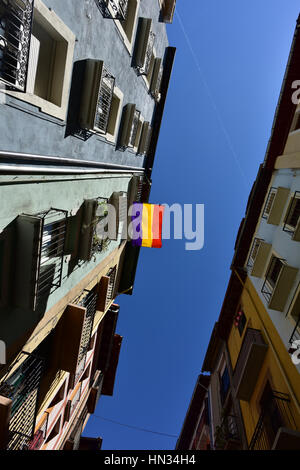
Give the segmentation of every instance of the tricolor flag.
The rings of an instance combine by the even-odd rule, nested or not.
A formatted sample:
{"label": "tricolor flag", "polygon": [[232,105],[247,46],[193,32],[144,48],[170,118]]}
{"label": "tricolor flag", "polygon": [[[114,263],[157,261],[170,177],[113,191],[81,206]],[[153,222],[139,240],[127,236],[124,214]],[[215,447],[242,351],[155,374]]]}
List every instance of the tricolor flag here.
{"label": "tricolor flag", "polygon": [[165,206],[142,203],[137,203],[133,203],[131,219],[132,221],[132,242],[133,246],[139,246],[148,247],[161,248],[162,244],[162,223]]}

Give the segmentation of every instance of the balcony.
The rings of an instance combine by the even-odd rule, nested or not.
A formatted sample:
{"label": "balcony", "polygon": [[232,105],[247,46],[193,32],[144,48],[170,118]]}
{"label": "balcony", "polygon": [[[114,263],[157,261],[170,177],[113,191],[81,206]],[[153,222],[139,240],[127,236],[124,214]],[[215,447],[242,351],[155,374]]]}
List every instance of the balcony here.
{"label": "balcony", "polygon": [[155,34],[151,30],[152,20],[147,18],[140,18],[139,22],[139,26],[137,35],[135,51],[134,58],[135,56],[135,65],[137,70],[140,75],[147,75],[149,71],[153,50],[155,39]]}
{"label": "balcony", "polygon": [[300,447],[300,433],[296,425],[290,405],[290,400],[288,395],[280,392],[272,391],[272,395],[268,400],[265,406],[263,407],[256,426],[249,446],[249,450],[298,450]]}
{"label": "balcony", "polygon": [[269,255],[271,251],[272,245],[259,238],[255,238],[253,242],[252,246],[248,260],[247,266],[251,268],[251,275],[257,277],[262,277],[265,271],[266,265]]}
{"label": "balcony", "polygon": [[127,11],[128,5],[128,0],[95,0],[96,4],[103,16],[105,18],[117,20],[125,20],[126,18]]}
{"label": "balcony", "polygon": [[26,90],[30,44],[33,15],[33,0],[11,1],[0,0],[0,80],[6,84],[10,88],[15,90],[25,92]]}
{"label": "balcony", "polygon": [[49,295],[61,285],[62,275],[67,212],[59,209],[50,209],[50,210],[33,216],[24,214],[17,218],[16,270],[14,289],[15,294],[14,299],[15,306],[35,310],[41,300]]}
{"label": "balcony", "polygon": [[261,292],[267,301],[269,308],[280,311],[284,310],[288,298],[298,272],[298,269],[290,266],[284,262],[286,261],[275,256],[272,256],[271,260]]}
{"label": "balcony", "polygon": [[156,58],[154,64],[151,82],[150,87],[150,92],[152,96],[156,101],[160,101],[160,90],[162,78],[163,73],[162,60],[161,58]]}
{"label": "balcony", "polygon": [[[99,234],[99,227],[104,228],[101,223],[106,217],[108,213],[107,204],[109,199],[98,197],[100,198],[89,200],[85,200],[82,209],[82,215],[79,239],[78,256],[81,260],[89,261],[98,253],[106,251],[108,248],[110,241],[108,237],[104,237],[104,233]],[[76,232],[78,229],[77,224],[71,229]],[[73,239],[77,236],[73,234]]]}
{"label": "balcony", "polygon": [[276,188],[272,187],[269,192],[263,212],[262,217],[267,220],[267,224],[279,225],[281,220],[284,208],[289,194],[289,188],[280,187]]}
{"label": "balcony", "polygon": [[161,0],[161,13],[163,21],[167,23],[172,23],[176,5],[176,0]]}
{"label": "balcony", "polygon": [[152,130],[149,121],[144,121],[141,136],[137,153],[140,155],[147,155],[149,148],[152,134]]}
{"label": "balcony", "polygon": [[87,403],[88,412],[91,414],[95,412],[96,407],[101,394],[103,382],[104,377],[101,371],[96,371],[93,384],[91,388]]}
{"label": "balcony", "polygon": [[118,148],[123,151],[129,147],[133,148],[137,147],[139,138],[140,130],[139,128],[140,124],[140,111],[136,109],[135,104],[130,103],[125,106],[123,114],[122,121],[121,130],[118,144]]}
{"label": "balcony", "polygon": [[145,176],[141,176],[138,181],[137,186],[134,202],[146,202],[148,201],[151,188],[151,181]]}
{"label": "balcony", "polygon": [[[300,341],[300,314],[299,312],[299,317],[295,320],[296,322],[290,338],[288,343],[292,345],[295,341]],[[296,349],[291,350],[294,352],[295,350]]]}
{"label": "balcony", "polygon": [[73,421],[74,425],[72,425],[71,431],[69,436],[65,442],[63,448],[63,450],[79,450],[82,430],[85,422],[88,415],[88,411],[87,406],[85,406],[80,414],[77,418],[77,419]]}
{"label": "balcony", "polygon": [[[43,360],[35,355],[22,352],[10,368],[11,374],[9,371],[0,384],[0,396],[9,400],[11,404],[6,446],[7,450],[19,450],[26,449],[34,437],[34,432],[37,406],[37,402],[39,391],[41,378],[43,370]],[[5,407],[9,407],[8,402]]]}
{"label": "balcony", "polygon": [[217,427],[216,431],[215,440],[215,445],[217,449],[224,450],[237,450],[241,449],[241,440],[239,435],[236,416],[229,414],[224,417],[222,421],[221,426]]}
{"label": "balcony", "polygon": [[291,235],[294,241],[300,241],[300,191],[296,191],[293,197],[290,202],[287,213],[284,223],[283,230]]}
{"label": "balcony", "polygon": [[241,347],[234,371],[233,376],[233,386],[236,392],[237,399],[249,401],[251,397],[257,381],[268,347],[264,341],[260,331],[252,328],[247,328]]}
{"label": "balcony", "polygon": [[48,426],[48,413],[45,413],[42,419],[42,421],[38,428],[35,432],[32,440],[28,443],[27,450],[40,450],[46,438]]}
{"label": "balcony", "polygon": [[86,66],[81,103],[79,120],[81,128],[100,134],[105,135],[108,131],[109,122],[114,90],[115,79],[110,73],[102,61],[88,59],[86,62]]}
{"label": "balcony", "polygon": [[86,357],[90,342],[92,333],[95,314],[96,312],[97,298],[98,294],[96,288],[90,291],[85,291],[84,297],[79,301],[78,305],[85,308],[85,315],[83,324],[82,329],[79,352],[75,376],[75,384],[81,376],[85,368],[86,362]]}

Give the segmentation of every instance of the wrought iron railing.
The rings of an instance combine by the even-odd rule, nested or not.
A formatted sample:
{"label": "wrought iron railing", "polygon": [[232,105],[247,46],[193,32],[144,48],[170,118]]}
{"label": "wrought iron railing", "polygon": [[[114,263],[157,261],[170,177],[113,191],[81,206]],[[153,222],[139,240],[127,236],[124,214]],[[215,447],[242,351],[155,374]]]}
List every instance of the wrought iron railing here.
{"label": "wrought iron railing", "polygon": [[151,188],[151,183],[146,176],[141,176],[139,180],[136,194],[135,198],[135,202],[144,202],[148,201],[149,196]]}
{"label": "wrought iron railing", "polygon": [[256,258],[257,252],[259,248],[261,242],[265,240],[256,237],[253,242],[249,256],[247,263],[247,267],[252,268],[254,264]]}
{"label": "wrought iron railing", "polygon": [[272,391],[271,395],[262,409],[249,446],[249,450],[271,450],[273,446],[278,430],[282,427],[286,427],[293,430],[297,429],[293,414],[290,408],[290,400],[288,395],[277,391]]}
{"label": "wrought iron railing", "polygon": [[238,429],[237,420],[236,416],[231,414],[227,414],[223,419],[221,425],[217,430],[215,442],[217,449],[224,449],[228,443],[229,440],[233,440],[239,442],[241,441]]}
{"label": "wrought iron railing", "polygon": [[289,338],[289,343],[292,344],[294,343],[294,341],[300,340],[300,312],[299,315],[292,333],[290,339]]}
{"label": "wrought iron railing", "polygon": [[97,6],[102,14],[104,18],[123,20],[127,19],[126,18],[127,11],[128,7],[128,0],[95,0]]}
{"label": "wrought iron railing", "polygon": [[98,129],[105,134],[107,131],[108,124],[110,111],[113,95],[115,79],[103,65],[102,69],[102,73],[99,90],[97,102],[97,106],[94,123],[94,127]]}
{"label": "wrought iron railing", "polygon": [[107,249],[111,241],[108,237],[107,230],[108,232],[108,222],[104,227],[103,222],[106,218],[108,214],[108,208],[107,206],[108,202],[108,198],[97,197],[98,205],[96,210],[96,214],[94,226],[92,246],[91,251],[91,255],[94,255],[103,251]]}
{"label": "wrought iron railing", "polygon": [[30,44],[32,26],[33,12],[33,6],[34,0],[0,0],[0,79],[10,88],[25,92],[26,90]]}
{"label": "wrought iron railing", "polygon": [[12,364],[10,371],[18,364],[16,363],[23,361],[19,367],[9,376],[9,371],[0,384],[0,395],[4,396],[12,400],[11,415],[9,425],[9,438],[7,450],[19,450],[27,448],[29,442],[33,439],[37,408],[37,404],[41,379],[43,370],[43,359],[33,354],[22,352],[18,357],[16,362]]}
{"label": "wrought iron railing", "polygon": [[273,256],[267,272],[265,280],[262,287],[261,291],[267,302],[270,302],[276,283],[284,264],[284,259],[277,258],[276,256]]}
{"label": "wrought iron railing", "polygon": [[67,211],[56,209],[51,209],[44,213],[38,214],[42,219],[42,239],[40,244],[39,261],[39,272],[36,292],[37,302],[46,294],[48,295],[61,285],[63,264],[64,247],[66,231]]}
{"label": "wrought iron railing", "polygon": [[44,419],[43,423],[35,433],[32,440],[28,443],[28,445],[27,449],[30,450],[39,450],[46,439],[47,430],[48,424],[48,417],[49,417],[48,413],[45,413]]}
{"label": "wrought iron railing", "polygon": [[294,234],[298,221],[300,217],[300,191],[296,191],[290,203],[287,215],[286,216],[284,221],[283,230],[284,231],[291,234],[291,235]]}
{"label": "wrought iron railing", "polygon": [[116,266],[115,266],[108,271],[107,276],[109,277],[109,281],[108,286],[106,298],[106,309],[112,301],[114,297],[115,287],[116,270]]}
{"label": "wrought iron railing", "polygon": [[77,391],[75,395],[72,400],[70,407],[70,417],[72,416],[78,405],[80,401],[81,397],[82,387],[82,383],[80,383]]}
{"label": "wrought iron railing", "polygon": [[86,291],[86,295],[82,298],[78,304],[83,307],[86,308],[86,312],[82,330],[81,339],[76,372],[75,377],[75,384],[82,374],[85,368],[86,361],[86,357],[90,342],[96,310],[97,296],[97,292],[96,287],[90,291]]}
{"label": "wrought iron railing", "polygon": [[276,196],[277,188],[271,187],[269,191],[265,205],[263,211],[262,218],[267,219],[270,213],[275,196]]}
{"label": "wrought iron railing", "polygon": [[156,82],[155,87],[152,93],[152,96],[157,100],[159,97],[163,73],[163,68],[164,67],[160,66]]}
{"label": "wrought iron railing", "polygon": [[140,110],[139,112],[136,108],[134,112],[133,119],[130,134],[129,140],[129,144],[131,147],[135,147],[137,134],[138,130],[140,115]]}
{"label": "wrought iron railing", "polygon": [[148,74],[152,56],[154,45],[155,40],[155,36],[154,32],[150,31],[149,34],[146,51],[145,55],[144,62],[142,65],[137,67],[138,71],[140,75],[146,75]]}

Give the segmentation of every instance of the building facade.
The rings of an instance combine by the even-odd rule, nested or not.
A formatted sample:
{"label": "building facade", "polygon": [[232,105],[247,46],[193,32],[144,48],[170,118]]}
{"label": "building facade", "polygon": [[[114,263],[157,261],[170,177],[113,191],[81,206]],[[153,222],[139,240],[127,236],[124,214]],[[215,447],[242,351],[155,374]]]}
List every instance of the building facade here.
{"label": "building facade", "polygon": [[[134,201],[148,202],[152,183],[151,176],[175,52],[168,42],[165,23],[172,22],[176,1],[128,0],[8,0],[0,0],[0,127],[1,137],[0,160],[0,192],[2,204],[0,214],[0,338],[5,354],[0,370],[0,445],[2,449],[58,450],[97,449],[101,448],[101,439],[82,438],[81,433],[101,394],[112,395],[122,338],[115,333],[119,309],[114,299],[120,294],[132,294],[140,248],[133,247],[127,236],[128,209]],[[107,229],[108,205],[115,207],[114,230],[103,237],[99,237],[99,227]]]}
{"label": "building facade", "polygon": [[211,336],[201,372],[209,374],[210,382],[207,392],[209,398],[210,410],[211,449],[287,450],[300,448],[300,389],[299,348],[300,344],[299,313],[300,260],[299,229],[300,225],[299,180],[300,157],[299,94],[295,93],[295,88],[300,72],[299,60],[300,54],[300,16],[297,22],[290,53],[265,158],[260,167],[249,198],[245,215],[238,231],[231,268],[231,275],[220,314]]}

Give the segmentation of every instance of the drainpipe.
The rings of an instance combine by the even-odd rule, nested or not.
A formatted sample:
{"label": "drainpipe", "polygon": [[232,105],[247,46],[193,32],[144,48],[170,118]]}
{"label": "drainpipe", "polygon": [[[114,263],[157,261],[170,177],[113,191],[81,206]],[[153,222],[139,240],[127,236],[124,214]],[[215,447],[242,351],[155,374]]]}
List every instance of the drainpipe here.
{"label": "drainpipe", "polygon": [[[10,163],[12,161],[22,162],[28,165],[28,170],[36,167],[30,165],[36,165],[41,162],[47,165],[57,165],[53,170],[60,173],[61,166],[82,167],[80,168],[90,167],[102,169],[119,171],[124,172],[135,172],[144,173],[144,167],[136,167],[105,162],[101,162],[62,157],[52,156],[47,156],[32,154],[28,154],[17,152],[0,151],[0,171],[3,170],[7,171],[10,166],[13,167]],[[15,163],[15,168],[25,168],[16,163]],[[44,167],[40,167],[44,169],[48,170]],[[3,166],[1,165],[3,160]]]}

